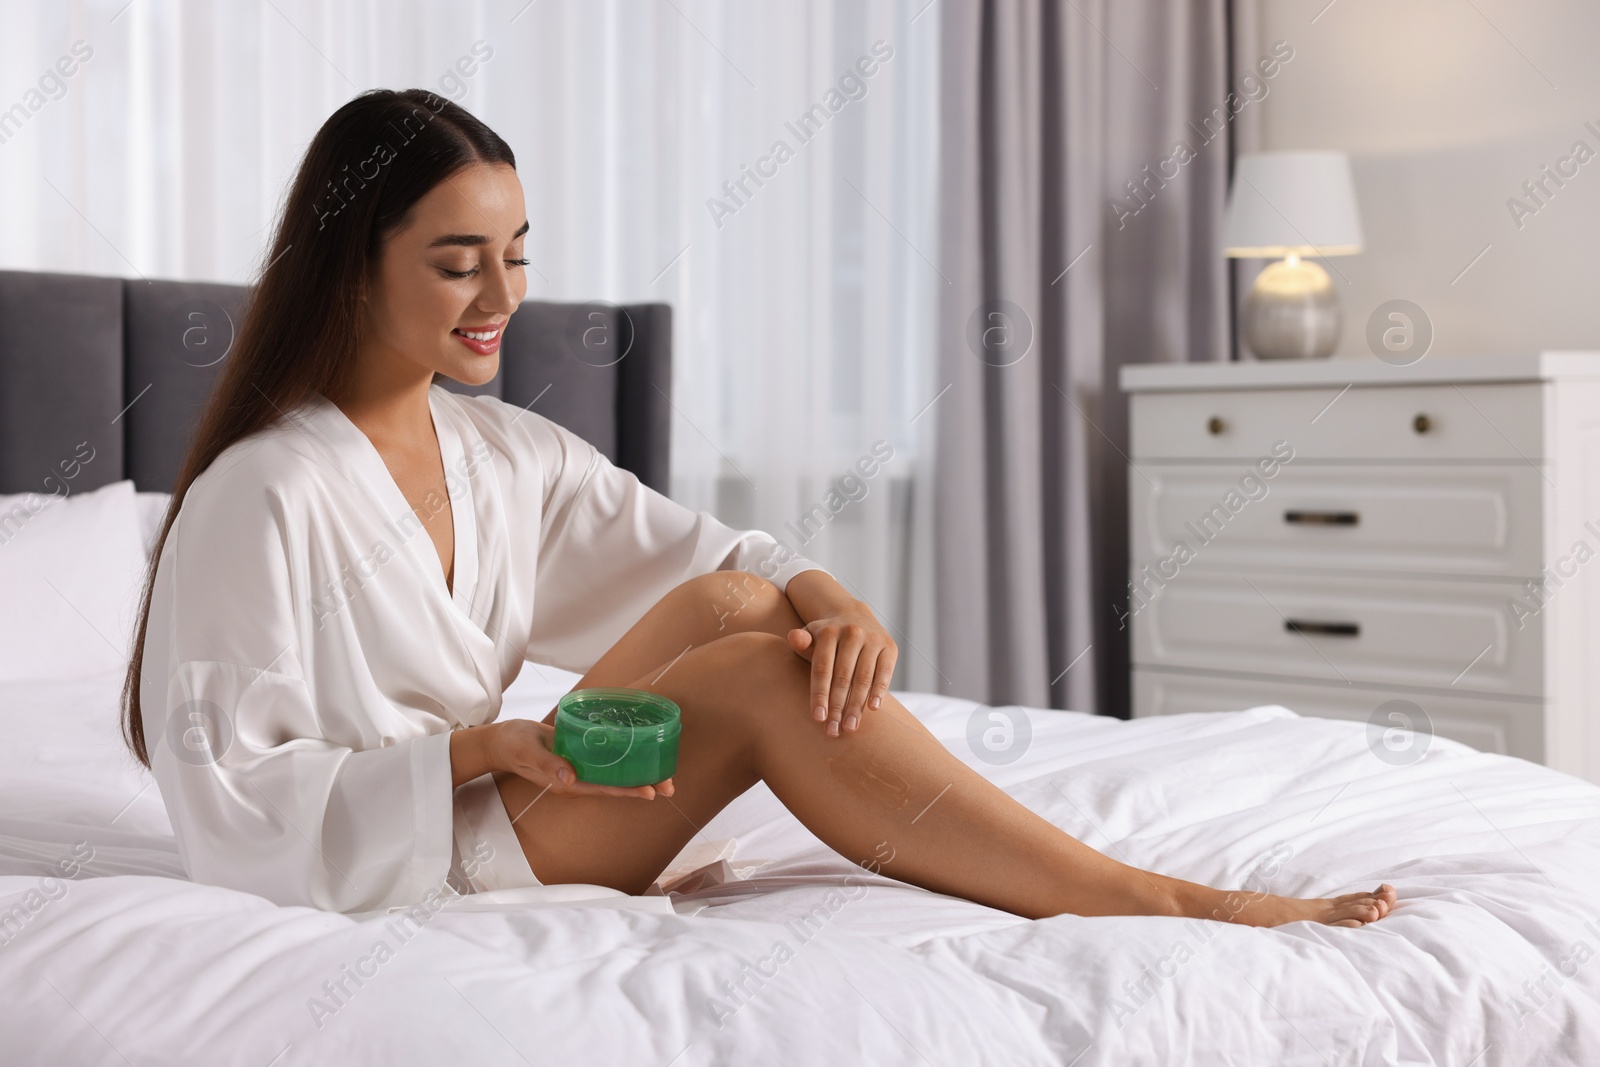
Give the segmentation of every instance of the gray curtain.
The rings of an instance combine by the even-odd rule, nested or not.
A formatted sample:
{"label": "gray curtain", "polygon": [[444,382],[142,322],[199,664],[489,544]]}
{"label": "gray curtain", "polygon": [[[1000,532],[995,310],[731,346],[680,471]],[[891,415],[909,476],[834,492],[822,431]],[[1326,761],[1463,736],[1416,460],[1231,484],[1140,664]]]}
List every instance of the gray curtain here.
{"label": "gray curtain", "polygon": [[947,0],[942,6],[941,251],[940,385],[935,523],[937,657],[944,691],[994,704],[1023,704],[1127,715],[1129,682],[1128,633],[1122,626],[1128,571],[1127,497],[1129,486],[1126,400],[1117,387],[1117,369],[1128,363],[1228,359],[1231,345],[1229,270],[1219,244],[1230,162],[1229,23],[1226,0]]}

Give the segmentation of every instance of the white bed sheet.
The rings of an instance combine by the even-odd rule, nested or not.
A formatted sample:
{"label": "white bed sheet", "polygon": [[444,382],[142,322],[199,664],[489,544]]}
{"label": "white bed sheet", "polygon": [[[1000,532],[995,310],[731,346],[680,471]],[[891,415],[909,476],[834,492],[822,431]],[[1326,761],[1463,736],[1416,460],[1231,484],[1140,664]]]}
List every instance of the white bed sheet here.
{"label": "white bed sheet", "polygon": [[[924,694],[896,693],[954,752],[1045,818],[1128,863],[1215,885],[1244,886],[1268,856],[1282,860],[1267,884],[1273,892],[1321,896],[1393,882],[1401,903],[1383,922],[1357,930],[1302,923],[1269,931],[1166,918],[1060,916],[1036,922],[869,874],[833,854],[759,785],[714,819],[662,880],[723,855],[698,873],[733,875],[728,881],[666,896],[524,907],[509,893],[463,898],[402,929],[394,915],[355,919],[183,881],[164,811],[141,768],[100,773],[92,788],[62,784],[68,770],[37,761],[0,785],[0,1005],[8,1062],[266,1064],[580,1063],[690,1065],[743,1062],[917,1064],[1600,1064],[1600,908],[1600,788],[1547,769],[1436,739],[1420,763],[1394,767],[1371,754],[1362,724],[1300,718],[1283,708],[1129,721],[1036,710],[1028,756],[1003,768],[975,759],[965,743],[972,702]],[[7,743],[27,744],[29,716],[78,715],[87,746],[110,744],[116,677],[10,687],[0,693]],[[541,718],[574,676],[530,667],[508,695],[507,713]],[[69,880],[48,876],[84,851]]]}

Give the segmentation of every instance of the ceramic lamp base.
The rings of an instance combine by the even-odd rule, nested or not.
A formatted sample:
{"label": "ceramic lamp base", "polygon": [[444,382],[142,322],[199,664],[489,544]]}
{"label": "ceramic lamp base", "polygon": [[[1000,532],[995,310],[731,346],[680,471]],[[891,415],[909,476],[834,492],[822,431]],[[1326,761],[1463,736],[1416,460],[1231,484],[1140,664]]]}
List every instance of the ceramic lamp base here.
{"label": "ceramic lamp base", "polygon": [[1242,328],[1244,343],[1258,359],[1314,359],[1328,357],[1335,350],[1341,331],[1341,316],[1338,296],[1327,273],[1318,264],[1292,257],[1269,265],[1257,277],[1244,302]]}

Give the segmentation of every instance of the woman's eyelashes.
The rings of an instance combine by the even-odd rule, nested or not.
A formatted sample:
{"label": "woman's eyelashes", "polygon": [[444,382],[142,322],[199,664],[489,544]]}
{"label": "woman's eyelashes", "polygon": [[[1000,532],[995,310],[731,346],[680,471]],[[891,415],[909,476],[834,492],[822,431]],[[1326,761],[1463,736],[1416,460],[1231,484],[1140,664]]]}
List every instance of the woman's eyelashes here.
{"label": "woman's eyelashes", "polygon": [[[465,271],[454,271],[440,266],[441,273],[447,277],[454,279],[464,279],[475,275],[480,272],[477,266]],[[506,264],[513,267],[524,267],[529,265],[531,261],[525,258],[505,260]]]}

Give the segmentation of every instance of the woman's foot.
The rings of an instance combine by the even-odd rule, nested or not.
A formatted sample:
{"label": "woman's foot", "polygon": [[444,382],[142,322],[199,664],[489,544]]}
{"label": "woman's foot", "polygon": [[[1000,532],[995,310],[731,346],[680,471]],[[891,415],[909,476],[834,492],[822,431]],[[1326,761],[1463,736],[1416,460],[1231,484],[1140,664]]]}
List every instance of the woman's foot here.
{"label": "woman's foot", "polygon": [[1388,914],[1398,899],[1393,885],[1385,883],[1372,892],[1358,892],[1330,898],[1296,898],[1242,891],[1232,892],[1210,889],[1200,896],[1198,904],[1189,912],[1193,917],[1207,918],[1253,926],[1268,927],[1306,920],[1332,925],[1354,927],[1377,921]]}

